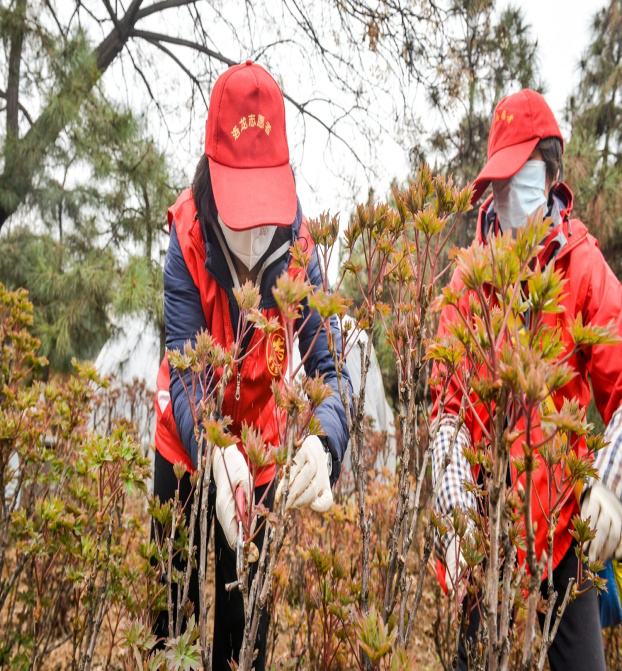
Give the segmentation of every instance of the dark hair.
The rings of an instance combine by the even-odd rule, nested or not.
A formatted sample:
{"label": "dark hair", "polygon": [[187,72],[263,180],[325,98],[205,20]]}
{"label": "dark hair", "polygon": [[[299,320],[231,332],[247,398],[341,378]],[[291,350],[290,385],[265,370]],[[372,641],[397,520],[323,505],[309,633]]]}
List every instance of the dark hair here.
{"label": "dark hair", "polygon": [[215,218],[209,214],[216,213],[216,207],[212,187],[210,175],[209,164],[207,155],[203,154],[197,165],[192,184],[192,191],[199,220],[203,226],[206,226],[208,221]]}
{"label": "dark hair", "polygon": [[560,139],[556,137],[549,137],[539,141],[536,147],[540,152],[546,167],[546,176],[552,188],[558,182],[563,180],[564,173],[562,155],[562,144]]}

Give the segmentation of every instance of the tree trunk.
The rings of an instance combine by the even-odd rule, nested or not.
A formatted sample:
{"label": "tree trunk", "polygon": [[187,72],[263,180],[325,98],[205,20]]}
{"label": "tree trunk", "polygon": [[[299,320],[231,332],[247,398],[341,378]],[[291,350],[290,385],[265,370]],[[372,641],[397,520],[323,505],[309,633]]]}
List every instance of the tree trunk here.
{"label": "tree trunk", "polygon": [[17,140],[19,136],[19,121],[18,117],[19,103],[19,85],[25,21],[26,0],[17,0],[13,16],[11,31],[11,44],[9,57],[6,99],[6,133],[7,139]]}

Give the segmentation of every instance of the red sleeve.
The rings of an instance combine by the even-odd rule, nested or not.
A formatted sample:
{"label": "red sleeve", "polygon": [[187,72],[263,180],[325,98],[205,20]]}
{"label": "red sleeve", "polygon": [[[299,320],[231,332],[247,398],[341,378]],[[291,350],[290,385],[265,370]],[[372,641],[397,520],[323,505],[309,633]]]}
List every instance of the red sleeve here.
{"label": "red sleeve", "polygon": [[[451,376],[444,401],[443,414],[458,415],[462,406],[463,392],[464,387],[462,374],[460,369]],[[441,337],[450,334],[450,328],[452,324],[460,322],[461,318],[457,311],[469,318],[470,313],[468,293],[459,300],[458,308],[451,306],[445,306],[442,310],[437,335]],[[473,442],[478,442],[482,435],[481,425],[474,417],[474,410],[468,406],[465,406],[465,425],[471,435]],[[442,383],[432,386],[431,391],[433,406],[431,419],[436,418],[441,409],[440,405],[442,400],[443,388]],[[432,372],[432,377],[437,380],[441,379],[447,374],[444,364],[435,361]],[[450,283],[451,288],[457,291],[462,291],[462,283],[459,276],[459,272],[456,268]],[[478,414],[485,426],[487,422],[487,412],[481,404],[477,404]],[[473,403],[476,404],[476,400],[472,397]]]}
{"label": "red sleeve", "polygon": [[[579,266],[578,271],[585,273],[586,292],[582,310],[584,323],[590,323],[594,325],[605,326],[612,322],[622,339],[622,286],[605,260],[594,237],[588,234],[587,245],[581,245],[580,253],[576,255]],[[586,352],[595,401],[605,423],[609,423],[613,414],[622,404],[622,342],[615,345],[596,345]]]}

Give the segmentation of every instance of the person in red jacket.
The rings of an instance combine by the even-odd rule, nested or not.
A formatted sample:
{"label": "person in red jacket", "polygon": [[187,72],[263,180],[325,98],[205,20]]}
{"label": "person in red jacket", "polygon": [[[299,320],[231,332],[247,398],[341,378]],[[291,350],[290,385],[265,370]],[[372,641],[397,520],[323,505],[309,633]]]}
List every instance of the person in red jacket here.
{"label": "person in red jacket", "polygon": [[[239,313],[233,290],[250,280],[260,288],[260,309],[267,318],[284,322],[272,292],[278,275],[303,272],[291,262],[290,247],[300,239],[312,257],[306,275],[312,286],[322,286],[319,265],[296,194],[287,141],[283,95],[274,78],[260,66],[248,61],[230,68],[214,83],[206,125],[205,151],[197,167],[192,187],[183,192],[169,211],[170,241],[164,267],[164,312],[167,350],[183,349],[186,342],[196,343],[197,333],[206,329],[218,343],[228,348],[234,343]],[[215,547],[216,579],[213,671],[230,671],[230,660],[237,660],[244,630],[243,598],[239,590],[226,591],[225,584],[237,581],[235,546],[238,530],[234,497],[237,486],[244,488],[249,501],[251,477],[245,449],[240,439],[243,422],[257,428],[267,444],[278,446],[280,428],[272,386],[287,369],[287,356],[278,330],[267,337],[258,329],[251,329],[240,345],[243,358],[225,389],[222,414],[232,419],[228,430],[238,439],[237,445],[214,450],[208,515],[215,518]],[[307,376],[321,375],[334,392],[314,411],[325,435],[308,435],[294,457],[286,508],[309,508],[324,513],[332,504],[331,484],[337,479],[348,440],[346,417],[338,389],[337,376],[323,320],[304,300],[298,324],[299,348]],[[176,372],[170,371],[167,356],[161,363],[157,381],[154,492],[162,502],[175,497],[179,485],[180,500],[186,501],[191,492],[190,473],[196,466],[199,452],[188,394],[190,371],[185,380]],[[254,499],[272,509],[276,466],[272,462],[259,471],[255,483]],[[257,634],[255,670],[264,670],[267,620],[264,614]],[[200,610],[197,569],[192,572],[189,596],[197,616]],[[168,613],[162,611],[154,629],[162,641],[168,634]],[[178,484],[173,467],[177,461],[185,464],[188,470]],[[333,320],[330,327],[338,352],[341,346],[338,324]],[[263,528],[254,540],[260,549],[263,541]],[[201,537],[198,519],[194,538]],[[344,378],[349,386],[348,372],[344,368]],[[202,400],[198,389],[195,404]]]}
{"label": "person in red jacket", "polygon": [[[622,337],[622,287],[602,256],[596,240],[581,221],[572,218],[573,195],[563,181],[563,138],[554,116],[544,98],[536,92],[527,89],[501,99],[495,110],[488,141],[488,161],[474,182],[473,204],[478,201],[491,182],[493,191],[480,208],[476,236],[483,245],[490,236],[522,227],[530,216],[541,208],[553,222],[538,259],[542,266],[552,264],[565,278],[563,312],[552,316],[552,326],[562,325],[562,339],[569,350],[572,346],[568,327],[581,312],[584,323],[606,325],[613,322]],[[580,503],[571,495],[563,505],[554,537],[553,582],[560,602],[570,578],[576,578],[578,561],[569,531],[572,516],[580,511],[585,520],[590,516],[596,535],[588,548],[589,559],[606,561],[622,555],[622,346],[603,345],[584,350],[569,361],[577,375],[552,397],[556,407],[560,409],[564,399],[577,398],[585,409],[590,401],[590,379],[596,404],[607,426],[606,435],[609,445],[596,454],[595,464],[600,478],[586,483]],[[605,670],[598,601],[595,589],[581,594],[567,607],[549,653],[552,671],[575,669]],[[481,428],[472,411],[468,410],[453,449],[449,465],[443,474],[436,506],[445,515],[455,508],[475,508],[474,495],[463,485],[475,478],[463,451],[481,439]],[[451,446],[462,397],[456,383],[450,389],[433,448],[433,480],[438,481],[446,453]],[[455,583],[463,561],[454,538],[443,538],[447,583]],[[479,625],[479,616],[476,608],[470,614],[468,630],[462,632],[459,648],[458,669],[467,669],[467,641],[474,641]],[[547,550],[547,525],[539,505],[533,507],[537,557]],[[548,502],[546,469],[542,467],[534,472],[534,484],[541,502]],[[438,330],[442,334],[457,317],[455,308],[444,308]],[[460,288],[461,281],[457,270],[452,279],[453,287]],[[434,414],[438,415],[439,401],[437,389]],[[546,595],[548,583],[544,579],[541,590]],[[510,477],[517,477],[513,468]]]}

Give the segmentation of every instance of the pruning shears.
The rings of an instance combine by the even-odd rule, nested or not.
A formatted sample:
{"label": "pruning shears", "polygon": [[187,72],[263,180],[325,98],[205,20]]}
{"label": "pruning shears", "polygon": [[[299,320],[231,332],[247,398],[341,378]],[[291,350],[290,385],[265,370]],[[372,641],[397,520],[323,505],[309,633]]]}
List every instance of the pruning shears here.
{"label": "pruning shears", "polygon": [[253,542],[249,542],[245,551],[244,522],[248,515],[246,493],[242,486],[238,486],[235,493],[236,514],[236,518],[238,525],[238,535],[235,543],[236,561],[236,574],[237,580],[225,585],[226,590],[230,591],[236,588],[242,590],[242,581],[244,573],[244,568],[245,552],[247,561],[252,563],[258,560],[259,556],[259,552],[256,546]]}

